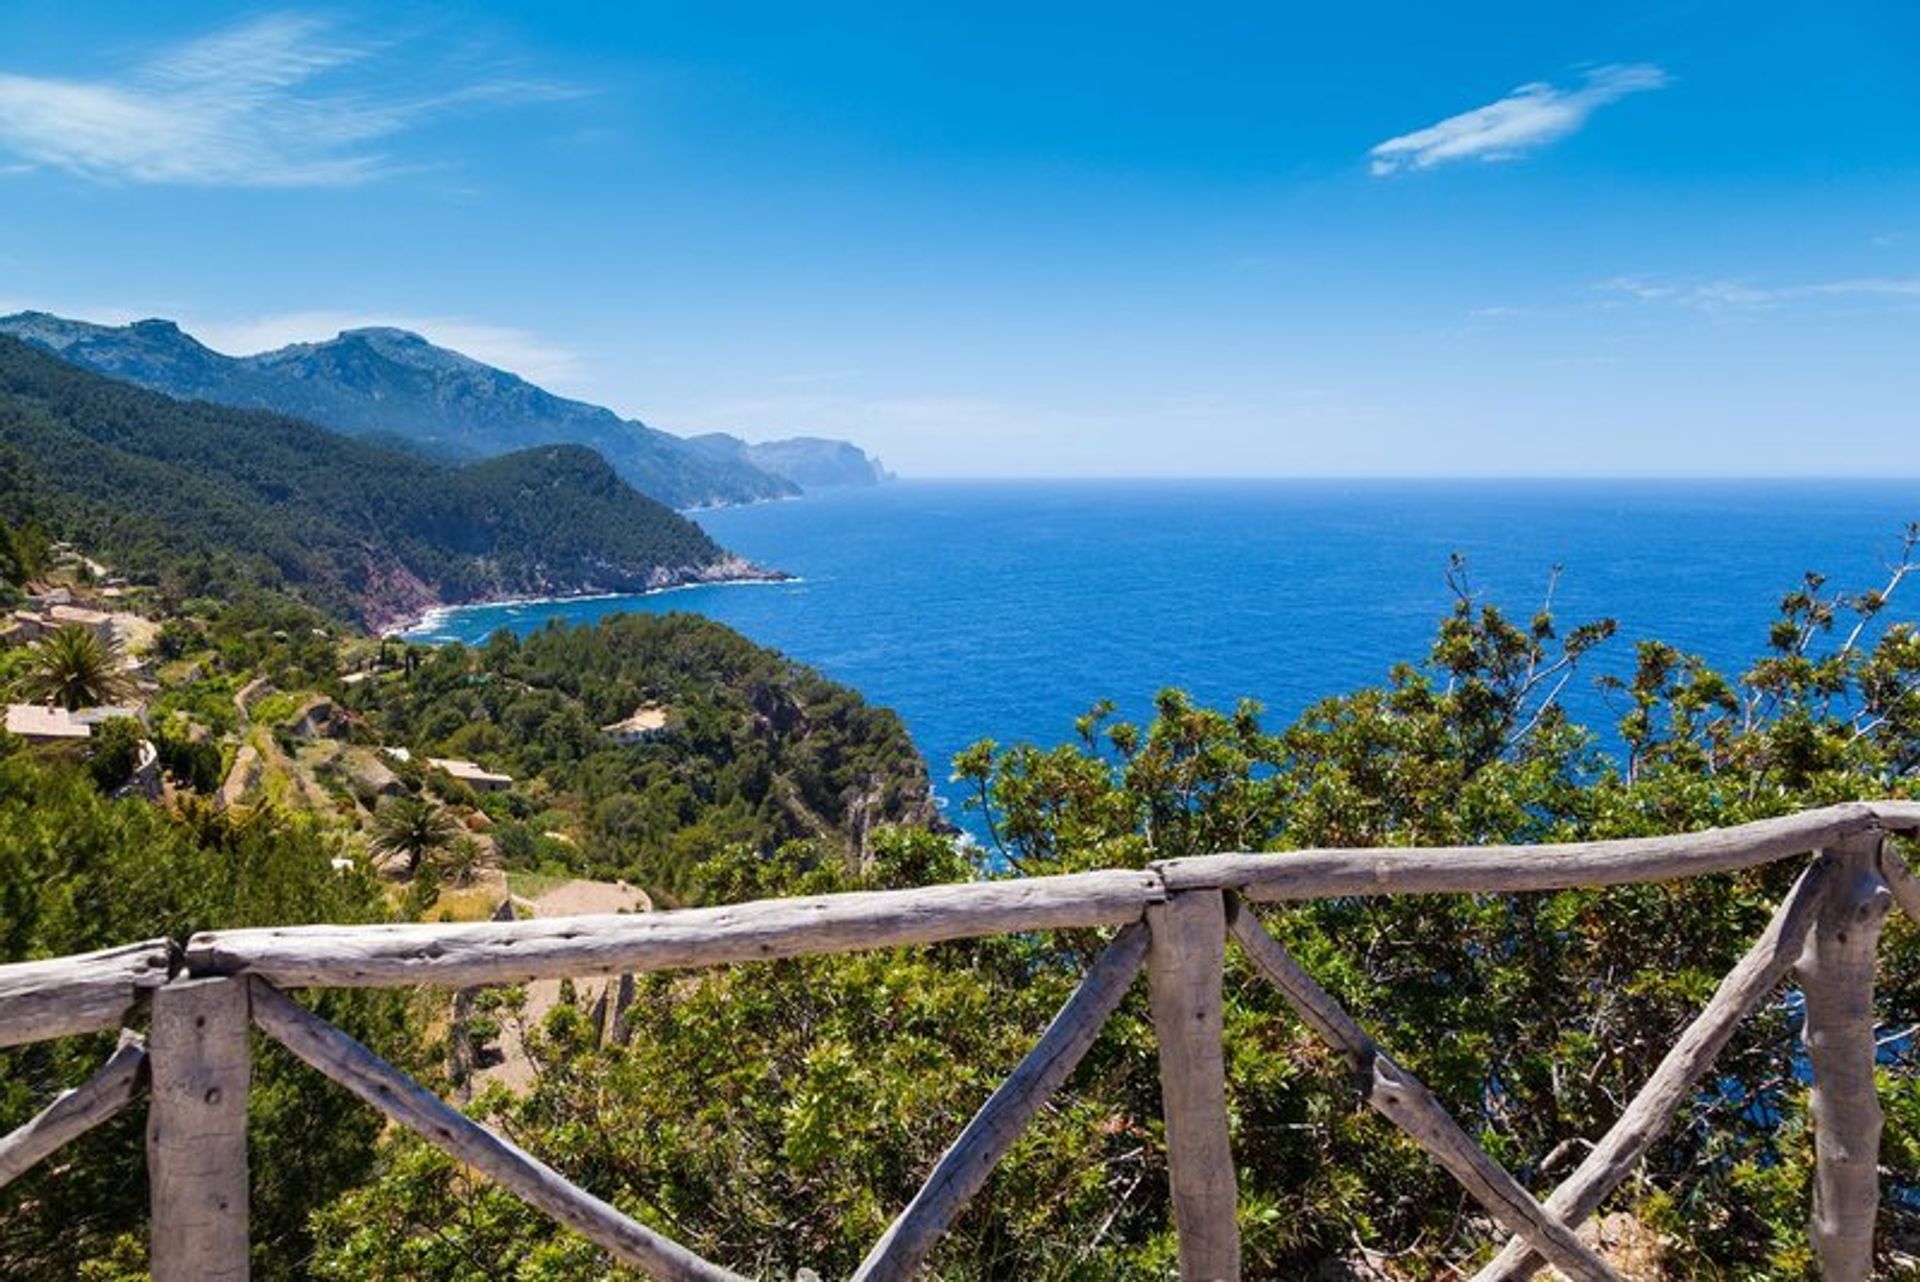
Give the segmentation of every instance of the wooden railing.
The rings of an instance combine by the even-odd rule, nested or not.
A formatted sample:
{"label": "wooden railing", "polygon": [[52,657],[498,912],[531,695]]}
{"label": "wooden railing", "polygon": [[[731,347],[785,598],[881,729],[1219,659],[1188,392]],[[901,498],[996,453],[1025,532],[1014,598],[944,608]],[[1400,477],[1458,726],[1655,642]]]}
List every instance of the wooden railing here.
{"label": "wooden railing", "polygon": [[[859,1267],[856,1279],[910,1279],[1026,1126],[1073,1070],[1144,967],[1159,1050],[1168,1164],[1183,1279],[1236,1279],[1241,1267],[1223,1065],[1223,966],[1229,936],[1315,1033],[1351,1060],[1365,1099],[1447,1169],[1512,1238],[1477,1279],[1520,1279],[1548,1263],[1581,1282],[1620,1276],[1576,1233],[1674,1120],[1742,1018],[1792,974],[1803,992],[1817,1170],[1809,1233],[1826,1279],[1865,1279],[1871,1272],[1881,1114],[1874,1090],[1873,984],[1879,927],[1894,901],[1920,920],[1920,885],[1888,846],[1886,833],[1920,830],[1920,802],[1854,803],[1741,826],[1668,837],[1529,847],[1323,850],[1165,860],[1150,868],[768,901],[678,912],[469,924],[293,927],[201,933],[177,957],[164,939],[84,956],[0,967],[0,1047],[123,1026],[146,1010],[148,1037],[129,1031],[96,1076],[0,1141],[0,1186],[129,1104],[146,1081],[152,1272],[157,1282],[243,1278],[248,1274],[247,1113],[250,1023],[376,1109],[626,1262],[664,1280],[737,1277],[635,1221],[440,1099],[283,993],[299,987],[471,986],[705,966],[1067,928],[1119,928],[1031,1052],[986,1101]],[[1523,892],[1656,881],[1748,868],[1814,852],[1766,928],[1618,1119],[1564,1182],[1542,1202],[1475,1144],[1425,1087],[1370,1037],[1264,928],[1247,902],[1379,894]]]}

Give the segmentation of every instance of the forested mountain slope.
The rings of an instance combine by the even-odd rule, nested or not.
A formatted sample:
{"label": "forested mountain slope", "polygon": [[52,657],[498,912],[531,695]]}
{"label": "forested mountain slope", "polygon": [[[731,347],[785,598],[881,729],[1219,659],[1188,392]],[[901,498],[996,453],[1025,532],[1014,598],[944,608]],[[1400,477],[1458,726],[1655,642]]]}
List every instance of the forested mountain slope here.
{"label": "forested mountain slope", "polygon": [[300,344],[241,358],[213,351],[167,320],[146,320],[122,327],[102,326],[36,312],[0,317],[0,334],[12,334],[87,369],[176,397],[292,415],[344,433],[403,441],[426,455],[457,461],[491,457],[537,446],[575,444],[595,449],[636,489],[676,509],[796,495],[798,486],[741,458],[718,457],[680,438],[591,404],[557,396],[517,376],[434,344],[412,332],[390,328],[352,329],[324,342]]}
{"label": "forested mountain slope", "polygon": [[626,485],[603,459],[582,446],[547,446],[458,468],[280,416],[176,400],[80,370],[15,339],[0,336],[0,514],[13,523],[36,518],[57,538],[77,539],[134,577],[170,581],[189,591],[217,591],[236,582],[284,588],[334,614],[377,626],[426,607],[511,594],[638,590],[757,574],[684,518]]}

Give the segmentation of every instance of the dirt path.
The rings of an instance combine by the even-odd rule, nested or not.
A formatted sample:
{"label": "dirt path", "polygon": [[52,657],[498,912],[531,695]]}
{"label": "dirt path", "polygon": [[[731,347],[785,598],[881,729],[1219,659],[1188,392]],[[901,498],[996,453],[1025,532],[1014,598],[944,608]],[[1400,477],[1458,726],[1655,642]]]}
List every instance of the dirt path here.
{"label": "dirt path", "polygon": [[[534,1069],[524,1045],[527,1030],[539,1027],[559,1001],[563,980],[537,980],[526,985],[527,1000],[520,1020],[504,1023],[498,1044],[502,1060],[474,1073],[475,1088],[498,1082],[516,1091],[524,1091],[533,1081]],[[516,915],[546,918],[608,913],[652,911],[652,903],[643,890],[624,884],[573,879],[551,889],[531,900],[514,898]],[[581,1006],[590,1011],[610,981],[603,979],[582,979],[573,982]]]}
{"label": "dirt path", "polygon": [[239,725],[243,730],[250,725],[251,721],[249,704],[254,695],[270,685],[270,678],[261,674],[233,694],[233,702],[238,715]]}

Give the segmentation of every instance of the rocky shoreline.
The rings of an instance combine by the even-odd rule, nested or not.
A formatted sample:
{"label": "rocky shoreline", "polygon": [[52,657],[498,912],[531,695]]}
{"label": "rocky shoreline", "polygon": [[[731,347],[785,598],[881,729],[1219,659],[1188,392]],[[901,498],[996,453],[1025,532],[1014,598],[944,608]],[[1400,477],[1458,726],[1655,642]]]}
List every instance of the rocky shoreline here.
{"label": "rocky shoreline", "polygon": [[574,587],[518,593],[482,594],[459,600],[433,599],[385,610],[370,601],[367,612],[368,629],[379,636],[408,636],[430,631],[455,612],[485,607],[548,604],[629,596],[650,596],[697,587],[739,585],[768,585],[795,581],[798,577],[785,571],[763,567],[737,556],[731,555],[704,566],[652,567],[643,576],[625,577],[611,584],[582,584]]}

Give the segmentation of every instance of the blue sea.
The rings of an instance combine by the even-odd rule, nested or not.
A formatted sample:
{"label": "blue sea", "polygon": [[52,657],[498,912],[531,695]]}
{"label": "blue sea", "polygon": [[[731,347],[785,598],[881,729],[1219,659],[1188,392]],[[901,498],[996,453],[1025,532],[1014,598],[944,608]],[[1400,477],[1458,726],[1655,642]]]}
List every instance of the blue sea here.
{"label": "blue sea", "polygon": [[[1421,659],[1451,601],[1445,578],[1450,553],[1465,554],[1474,590],[1525,619],[1539,606],[1558,565],[1554,605],[1565,625],[1609,615],[1622,629],[1568,691],[1575,712],[1599,723],[1609,710],[1592,677],[1627,668],[1635,639],[1662,638],[1736,669],[1761,653],[1780,597],[1814,569],[1850,590],[1881,585],[1905,523],[1920,518],[1920,482],[1359,482],[1355,481],[1081,482],[904,482],[698,515],[718,541],[756,561],[800,576],[793,583],[704,587],[647,596],[466,608],[434,619],[414,636],[477,641],[504,627],[523,633],[555,617],[579,623],[616,611],[696,611],[809,664],[901,713],[945,790],[950,757],[978,737],[1052,744],[1072,737],[1074,718],[1103,696],[1138,717],[1161,687],[1178,686],[1223,707],[1246,695],[1262,701],[1277,726],[1320,697],[1380,682],[1394,662]],[[1919,590],[1888,614],[1920,616]]]}

